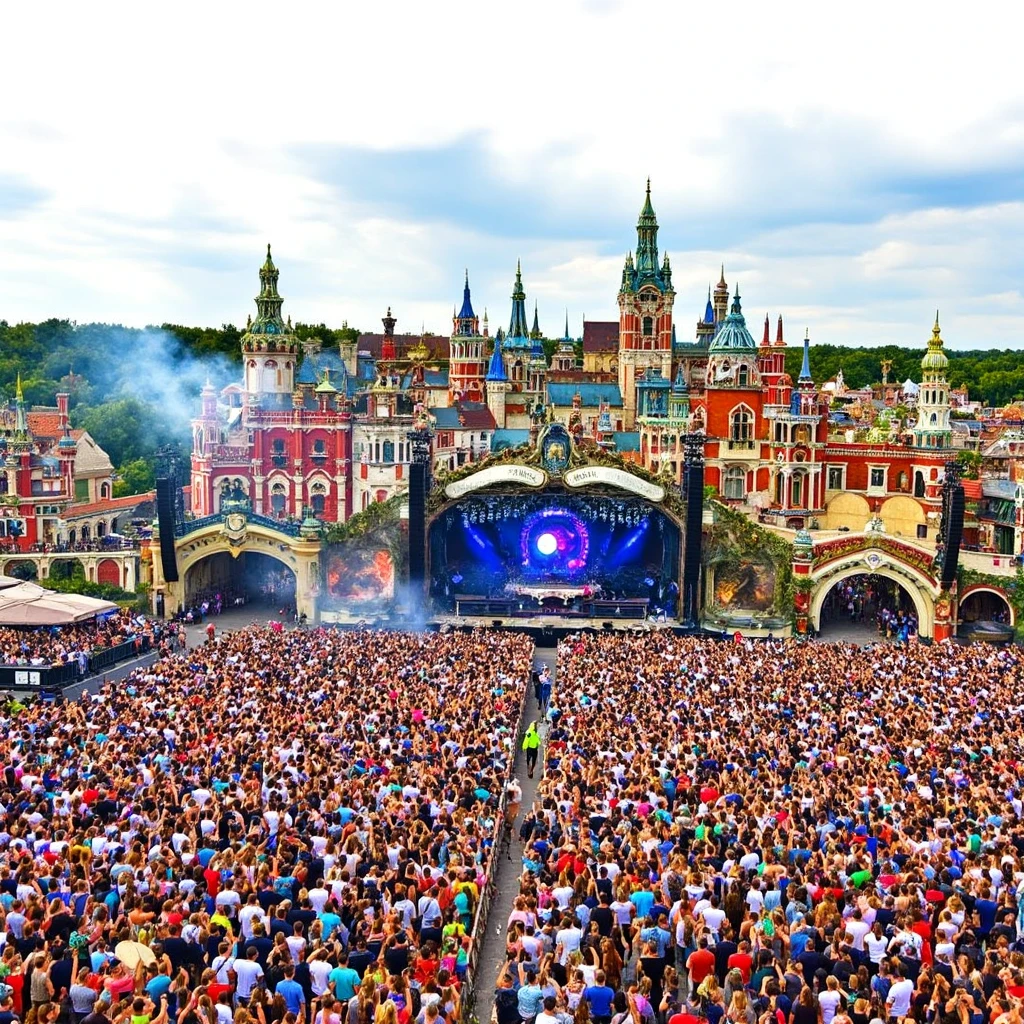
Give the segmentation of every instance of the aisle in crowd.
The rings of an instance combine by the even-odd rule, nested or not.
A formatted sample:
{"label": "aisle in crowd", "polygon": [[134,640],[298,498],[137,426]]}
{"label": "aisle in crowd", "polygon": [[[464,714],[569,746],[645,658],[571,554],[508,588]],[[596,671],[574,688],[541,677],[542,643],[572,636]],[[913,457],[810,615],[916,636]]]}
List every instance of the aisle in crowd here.
{"label": "aisle in crowd", "polygon": [[0,806],[0,1022],[11,1024],[402,1024],[458,1021],[472,923],[492,854],[495,814],[516,754],[520,709],[531,671],[533,645],[524,636],[488,633],[429,635],[251,627],[168,657],[98,693],[59,707],[41,704],[0,716],[6,736]]}
{"label": "aisle in crowd", "polygon": [[494,999],[497,1024],[546,1024],[593,1019],[601,1024],[719,1024],[861,1024],[913,1021],[934,1024],[1020,1024],[1024,993],[1024,829],[1022,825],[1024,666],[1018,649],[906,645],[869,648],[788,641],[724,643],[659,633],[636,638],[598,634],[576,636],[560,645],[558,683],[551,701],[543,778],[520,826],[524,840],[518,896],[508,917],[494,924],[506,937]]}

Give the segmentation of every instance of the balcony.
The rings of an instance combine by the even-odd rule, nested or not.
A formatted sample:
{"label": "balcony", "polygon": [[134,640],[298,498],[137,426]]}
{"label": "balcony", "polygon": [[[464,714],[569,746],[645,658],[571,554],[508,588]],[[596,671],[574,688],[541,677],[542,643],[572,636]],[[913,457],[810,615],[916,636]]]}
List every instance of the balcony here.
{"label": "balcony", "polygon": [[757,443],[754,439],[747,439],[741,438],[739,439],[729,439],[726,443],[727,449],[731,451],[754,451]]}

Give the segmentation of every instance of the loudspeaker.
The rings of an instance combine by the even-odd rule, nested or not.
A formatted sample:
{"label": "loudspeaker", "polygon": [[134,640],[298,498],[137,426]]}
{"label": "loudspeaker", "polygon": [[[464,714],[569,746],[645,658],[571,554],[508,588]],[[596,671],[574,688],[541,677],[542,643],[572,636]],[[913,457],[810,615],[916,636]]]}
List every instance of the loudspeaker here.
{"label": "loudspeaker", "polygon": [[156,497],[157,515],[160,539],[160,553],[163,576],[166,582],[175,582],[179,579],[175,547],[175,514],[174,481],[167,477],[161,477],[156,480]]}
{"label": "loudspeaker", "polygon": [[941,579],[942,587],[948,587],[956,580],[963,529],[965,505],[965,497],[962,485],[957,484],[950,493],[947,513],[945,517],[945,532]]}
{"label": "loudspeaker", "polygon": [[704,461],[695,459],[685,466],[687,504],[683,567],[682,598],[682,621],[694,626],[698,622],[700,599],[700,581],[702,557],[703,494],[704,484]]}
{"label": "loudspeaker", "polygon": [[409,579],[411,588],[418,588],[422,591],[426,575],[426,497],[428,464],[421,462],[415,462],[410,465],[409,499],[408,505],[409,513]]}

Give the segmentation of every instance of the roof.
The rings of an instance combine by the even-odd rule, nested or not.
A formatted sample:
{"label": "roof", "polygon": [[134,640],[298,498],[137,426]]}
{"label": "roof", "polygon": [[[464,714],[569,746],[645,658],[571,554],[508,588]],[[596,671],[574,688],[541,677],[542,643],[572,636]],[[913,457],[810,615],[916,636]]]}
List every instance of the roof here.
{"label": "roof", "polygon": [[474,319],[475,315],[471,303],[469,282],[468,281],[468,269],[467,269],[465,278],[463,304],[458,316],[459,319]]}
{"label": "roof", "polygon": [[640,451],[640,437],[639,432],[613,432],[611,436],[615,444],[616,450],[620,452],[636,451]]}
{"label": "roof", "polygon": [[567,407],[572,405],[575,394],[579,392],[583,407],[595,407],[605,403],[613,407],[622,407],[623,403],[621,393],[617,384],[605,383],[547,383],[548,401],[557,406]]}
{"label": "roof", "polygon": [[583,352],[602,352],[617,351],[619,338],[619,321],[584,321],[583,330]]}
{"label": "roof", "polygon": [[[449,381],[449,374],[447,369],[433,369],[425,368],[423,374],[424,385],[429,388],[447,388]],[[410,371],[403,376],[402,383],[402,388],[407,391],[412,385],[412,372]]]}
{"label": "roof", "polygon": [[[414,348],[422,342],[429,350],[432,359],[445,360],[449,359],[449,338],[439,335],[403,334],[394,334],[392,338],[395,348],[397,358],[404,358],[410,349]],[[373,360],[381,358],[384,334],[360,334],[357,340],[357,349],[359,353],[367,352]]]}
{"label": "roof", "polygon": [[60,417],[56,409],[52,410],[30,410],[26,412],[26,419],[29,432],[35,438],[57,439],[61,436]]}
{"label": "roof", "polygon": [[737,289],[730,311],[711,343],[710,352],[751,351],[756,351],[757,346],[752,336],[747,328],[741,307],[740,296]]}
{"label": "roof", "polygon": [[493,433],[491,441],[492,452],[504,447],[516,447],[529,441],[529,429],[496,429]]}
{"label": "roof", "polygon": [[83,431],[81,437],[77,438],[78,445],[74,467],[76,475],[89,474],[113,473],[114,468],[107,453],[95,442],[87,432]]}
{"label": "roof", "polygon": [[982,481],[982,492],[985,497],[989,497],[1012,500],[1015,498],[1018,485],[1015,481],[1007,479],[993,479],[989,478]]}
{"label": "roof", "polygon": [[137,506],[155,499],[155,490],[145,493],[114,498],[88,503],[74,503],[69,505],[64,515],[65,520],[105,513],[123,511]]}
{"label": "roof", "polygon": [[454,406],[430,408],[429,413],[434,418],[436,430],[455,430],[459,429],[474,430],[494,430],[496,425],[493,415],[486,405],[482,403],[466,402],[457,402]]}

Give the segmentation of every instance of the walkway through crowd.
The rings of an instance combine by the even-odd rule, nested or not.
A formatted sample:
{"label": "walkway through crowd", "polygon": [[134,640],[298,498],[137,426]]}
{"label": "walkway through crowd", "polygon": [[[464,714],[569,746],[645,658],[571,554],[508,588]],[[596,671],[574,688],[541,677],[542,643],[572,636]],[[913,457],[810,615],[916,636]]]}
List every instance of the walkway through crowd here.
{"label": "walkway through crowd", "polygon": [[[521,811],[512,828],[512,837],[507,852],[502,851],[495,872],[495,891],[480,953],[475,1010],[478,1020],[485,1022],[491,1020],[494,998],[493,979],[505,958],[505,925],[513,909],[513,903],[519,891],[518,881],[522,870],[522,845],[519,840],[518,830],[521,819],[533,804],[543,771],[545,730],[541,729],[542,737],[537,769],[531,779],[527,773],[526,757],[521,741],[517,744],[517,753],[513,774],[522,789]],[[557,671],[556,652],[552,649],[538,649],[535,654],[535,667],[539,670],[546,666],[550,669],[553,683],[557,686]],[[530,722],[541,718],[541,710],[532,688],[527,696],[523,719],[524,729]]]}

